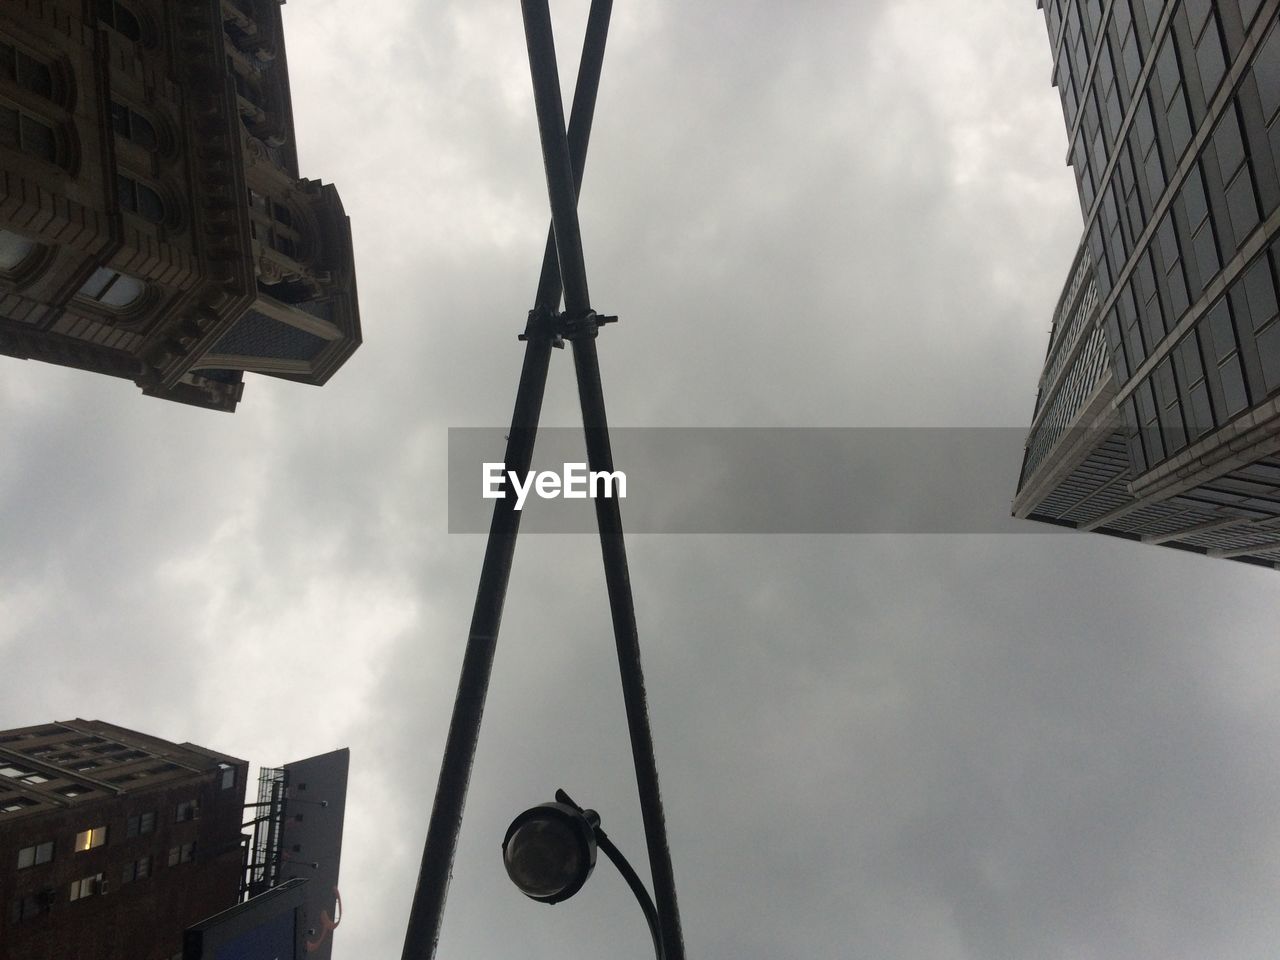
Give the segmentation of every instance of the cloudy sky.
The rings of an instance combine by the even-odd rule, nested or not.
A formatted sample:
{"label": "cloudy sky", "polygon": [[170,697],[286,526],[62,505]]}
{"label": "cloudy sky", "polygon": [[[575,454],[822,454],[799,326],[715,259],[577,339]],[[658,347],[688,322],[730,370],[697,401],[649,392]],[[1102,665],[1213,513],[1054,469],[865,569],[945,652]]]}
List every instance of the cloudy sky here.
{"label": "cloudy sky", "polygon": [[[447,532],[447,429],[507,424],[549,215],[516,0],[296,0],[284,7],[302,173],[338,184],[354,228],[365,345],[324,389],[253,377],[232,417],[142,397],[130,383],[0,358],[0,645],[6,669],[0,728],[83,716],[199,743],[268,765],[348,745],[352,760],[337,958],[398,958],[480,566],[484,537]],[[1097,536],[1050,534],[634,535],[628,546],[685,936],[690,956],[973,960],[1272,957],[1280,932],[1278,573]],[[611,421],[637,427],[1022,427],[1029,422],[1049,321],[1081,229],[1042,16],[1029,1],[646,0],[615,10],[580,212],[594,305],[624,318],[598,341]],[[442,958],[648,956],[648,933],[623,883],[605,863],[575,900],[550,908],[523,900],[501,871],[498,846],[510,817],[561,787],[600,812],[612,837],[647,874],[598,548],[592,537],[544,534],[521,539],[439,953]],[[580,423],[570,361],[556,352],[543,419],[552,426]],[[571,85],[587,3],[553,2],[564,84]],[[1015,449],[994,503],[1006,510],[1019,468]],[[745,476],[726,495],[759,495]]]}

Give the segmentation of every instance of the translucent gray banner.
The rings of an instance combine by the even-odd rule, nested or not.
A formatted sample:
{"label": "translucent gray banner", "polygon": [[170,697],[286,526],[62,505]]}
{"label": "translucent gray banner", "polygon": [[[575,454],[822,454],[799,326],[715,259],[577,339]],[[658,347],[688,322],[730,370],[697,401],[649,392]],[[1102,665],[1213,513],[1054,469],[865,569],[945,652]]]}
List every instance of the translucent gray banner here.
{"label": "translucent gray banner", "polygon": [[[619,501],[625,529],[631,533],[845,534],[850,533],[1045,533],[1055,528],[1011,518],[1010,511],[1022,460],[1026,430],[1007,428],[622,428],[611,430],[615,469],[625,475],[625,496]],[[449,431],[448,528],[451,533],[487,533],[495,503],[484,491],[522,498],[521,531],[531,533],[593,533],[596,529],[594,505],[589,497],[583,430],[553,427],[538,432],[533,470],[539,477],[503,478],[506,428],[453,428]],[[606,495],[605,484],[597,482],[596,493]]]}

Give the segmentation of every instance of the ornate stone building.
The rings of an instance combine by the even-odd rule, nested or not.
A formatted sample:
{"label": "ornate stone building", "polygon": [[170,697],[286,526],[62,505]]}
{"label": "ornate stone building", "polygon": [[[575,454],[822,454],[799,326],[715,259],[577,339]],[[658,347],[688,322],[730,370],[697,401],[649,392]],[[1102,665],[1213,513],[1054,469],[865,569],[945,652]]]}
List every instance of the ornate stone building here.
{"label": "ornate stone building", "polygon": [[3,0],[0,4],[0,353],[132,379],[146,394],[231,412],[241,397],[244,371],[322,385],[359,345],[361,337],[349,222],[334,186],[299,177],[279,0]]}

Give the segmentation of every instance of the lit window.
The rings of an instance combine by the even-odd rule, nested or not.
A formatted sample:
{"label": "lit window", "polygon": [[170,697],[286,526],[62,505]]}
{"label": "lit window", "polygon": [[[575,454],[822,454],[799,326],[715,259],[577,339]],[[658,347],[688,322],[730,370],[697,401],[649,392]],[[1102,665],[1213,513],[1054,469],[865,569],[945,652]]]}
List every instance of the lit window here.
{"label": "lit window", "polygon": [[69,900],[74,901],[103,892],[103,874],[100,873],[71,882]]}
{"label": "lit window", "polygon": [[97,12],[98,20],[135,42],[141,40],[141,27],[137,16],[124,4],[116,0],[97,0]]}
{"label": "lit window", "polygon": [[107,831],[106,825],[79,832],[75,838],[75,852],[83,852],[104,845],[106,841]]}
{"label": "lit window", "polygon": [[116,309],[124,309],[136,303],[142,296],[146,288],[141,280],[105,267],[99,267],[77,292],[77,296],[96,302],[103,306]]}
{"label": "lit window", "polygon": [[50,862],[53,857],[54,844],[52,840],[20,849],[18,855],[18,869],[25,869],[33,866]]}
{"label": "lit window", "polygon": [[119,202],[121,207],[132,212],[153,223],[161,223],[165,217],[163,200],[154,189],[123,174],[117,174],[117,187]]}
{"label": "lit window", "polygon": [[50,162],[56,162],[56,140],[53,128],[38,118],[11,105],[0,103],[0,144],[4,145]]}

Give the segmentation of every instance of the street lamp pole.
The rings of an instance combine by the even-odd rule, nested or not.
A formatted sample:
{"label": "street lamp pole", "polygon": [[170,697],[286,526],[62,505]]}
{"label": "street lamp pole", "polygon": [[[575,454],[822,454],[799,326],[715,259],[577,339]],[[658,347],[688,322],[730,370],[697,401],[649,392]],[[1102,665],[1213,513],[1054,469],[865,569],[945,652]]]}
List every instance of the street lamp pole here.
{"label": "street lamp pole", "polygon": [[[599,326],[612,318],[598,317],[591,309],[576,209],[612,1],[592,0],[569,129],[566,134],[548,0],[521,0],[552,220],[537,297],[525,334],[526,350],[502,475],[523,477],[529,474],[552,346],[571,340],[590,470],[612,474],[613,466],[595,339]],[[474,612],[401,960],[429,960],[435,953],[509,578],[520,517],[513,496],[496,499]],[[684,960],[683,942],[648,711],[619,506],[615,498],[595,498],[607,588],[656,904],[650,918],[661,960]],[[557,316],[562,291],[566,310]]]}
{"label": "street lamp pole", "polygon": [[[515,498],[503,497],[495,502],[464,658],[402,953],[402,960],[428,960],[435,955],[490,676],[521,516],[514,508]],[[568,132],[575,196],[581,185],[613,0],[592,0]],[[505,468],[526,476],[531,465],[553,342],[550,337],[532,336],[525,338],[525,352],[504,459]],[[532,318],[540,313],[554,313],[559,307],[563,290],[553,230],[549,229]]]}
{"label": "street lamp pole", "polygon": [[[618,499],[599,496],[595,505],[630,739],[661,932],[664,960],[684,960],[681,926],[645,690],[635,614]],[[553,36],[547,0],[521,0],[539,129],[567,315],[571,318],[592,316],[577,213],[570,151],[565,130]],[[613,473],[613,461],[593,327],[590,334],[572,340],[589,467],[592,472]]]}

